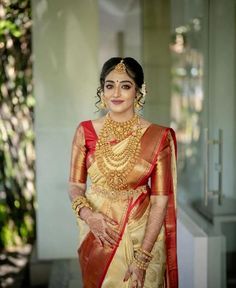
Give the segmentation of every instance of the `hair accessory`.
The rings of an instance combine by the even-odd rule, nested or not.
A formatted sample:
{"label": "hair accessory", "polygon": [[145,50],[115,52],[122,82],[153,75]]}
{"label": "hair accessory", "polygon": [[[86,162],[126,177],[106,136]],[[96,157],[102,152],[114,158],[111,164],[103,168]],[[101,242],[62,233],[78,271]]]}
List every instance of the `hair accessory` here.
{"label": "hair accessory", "polygon": [[146,84],[145,82],[144,82],[141,87],[140,92],[141,92],[143,97],[145,97],[147,93]]}
{"label": "hair accessory", "polygon": [[124,63],[124,60],[123,59],[120,61],[121,62],[116,65],[114,70],[119,73],[123,73],[126,72],[126,67]]}

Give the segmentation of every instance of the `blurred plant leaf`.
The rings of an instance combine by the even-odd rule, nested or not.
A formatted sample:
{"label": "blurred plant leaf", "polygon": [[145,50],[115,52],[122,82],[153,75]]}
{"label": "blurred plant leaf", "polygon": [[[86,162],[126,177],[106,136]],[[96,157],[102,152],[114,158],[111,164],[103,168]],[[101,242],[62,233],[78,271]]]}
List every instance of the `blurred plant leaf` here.
{"label": "blurred plant leaf", "polygon": [[11,0],[7,0],[0,3],[1,12],[0,27],[0,125],[0,228],[0,250],[12,246],[34,241],[35,235],[35,172],[34,129],[33,131],[35,99],[32,94],[32,62],[31,39],[31,26],[32,24],[30,0],[19,1]]}

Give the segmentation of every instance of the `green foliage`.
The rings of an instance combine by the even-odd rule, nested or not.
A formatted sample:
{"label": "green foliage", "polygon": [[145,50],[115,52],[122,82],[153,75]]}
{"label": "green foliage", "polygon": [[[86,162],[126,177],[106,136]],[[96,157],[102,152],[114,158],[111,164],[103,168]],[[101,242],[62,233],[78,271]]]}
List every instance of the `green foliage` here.
{"label": "green foliage", "polygon": [[22,34],[18,27],[13,23],[10,21],[6,20],[2,20],[0,24],[0,36],[7,34],[10,34],[15,37],[19,37],[23,35]]}
{"label": "green foliage", "polygon": [[33,95],[32,72],[31,31],[32,20],[31,19],[31,13],[30,0],[14,1],[16,0],[4,0],[0,2],[0,250],[11,246],[20,245],[34,240],[35,236],[35,159],[34,141],[33,120],[35,100]]}

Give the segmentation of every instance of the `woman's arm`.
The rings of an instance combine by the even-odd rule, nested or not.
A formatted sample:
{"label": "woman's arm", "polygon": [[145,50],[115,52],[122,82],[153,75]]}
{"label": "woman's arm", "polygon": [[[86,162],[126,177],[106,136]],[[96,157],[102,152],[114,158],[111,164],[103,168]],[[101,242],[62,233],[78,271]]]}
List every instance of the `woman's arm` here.
{"label": "woman's arm", "polygon": [[145,234],[141,247],[142,249],[146,251],[151,252],[155,242],[158,236],[162,226],[165,216],[167,208],[168,200],[168,196],[162,195],[160,196],[151,196],[151,206],[148,218]]}
{"label": "woman's arm", "polygon": [[86,182],[87,178],[86,155],[87,151],[84,130],[82,125],[80,124],[77,129],[74,136],[72,145],[71,160],[70,169],[69,186],[68,193],[73,206],[76,213],[76,216],[85,221],[94,235],[101,245],[105,244],[111,246],[115,245],[119,239],[119,234],[111,227],[108,225],[116,225],[118,224],[105,215],[95,211],[93,211],[91,206],[86,197]]}
{"label": "woman's arm", "polygon": [[73,183],[69,183],[69,187],[68,191],[69,197],[71,201],[76,200],[74,199],[78,196],[82,196],[80,195],[84,196],[86,191],[86,184],[82,183],[75,183],[71,182]]}
{"label": "woman's arm", "polygon": [[173,182],[171,170],[171,154],[171,145],[170,143],[171,139],[171,135],[170,130],[167,135],[162,148],[160,152],[157,159],[156,164],[151,175],[151,193],[150,200],[151,206],[148,218],[145,234],[141,247],[145,251],[151,252],[154,245],[160,232],[161,228],[163,224],[167,209],[168,203],[168,198],[170,193],[173,193]]}
{"label": "woman's arm", "polygon": [[70,199],[73,201],[74,200],[76,196],[85,194],[86,188],[87,174],[86,159],[87,150],[86,145],[84,131],[82,124],[80,124],[77,128],[73,138],[71,152],[70,170],[69,179],[69,188],[68,190]]}
{"label": "woman's arm", "polygon": [[[68,191],[69,197],[72,203],[79,197],[77,196],[84,196],[85,198],[86,186],[87,176],[86,159],[86,155],[87,151],[83,126],[80,124],[77,128],[73,138],[72,146],[71,151],[70,172],[69,179],[69,187]],[[80,214],[82,213],[82,210],[87,211],[89,210],[91,213],[91,209],[90,209],[86,207],[80,209]]]}
{"label": "woman's arm", "polygon": [[162,226],[164,222],[165,217],[168,205],[169,194],[172,193],[173,181],[171,173],[171,160],[172,162],[171,155],[172,155],[170,142],[171,138],[171,134],[168,130],[168,133],[161,150],[158,155],[157,160],[151,175],[151,188],[150,205],[151,205],[149,213],[144,237],[142,242],[140,246],[141,250],[135,251],[135,258],[133,263],[129,267],[125,275],[124,281],[127,281],[131,276],[133,288],[137,286],[135,286],[136,280],[138,283],[138,287],[143,287],[145,278],[145,270],[151,260],[152,256],[151,252],[160,232]]}

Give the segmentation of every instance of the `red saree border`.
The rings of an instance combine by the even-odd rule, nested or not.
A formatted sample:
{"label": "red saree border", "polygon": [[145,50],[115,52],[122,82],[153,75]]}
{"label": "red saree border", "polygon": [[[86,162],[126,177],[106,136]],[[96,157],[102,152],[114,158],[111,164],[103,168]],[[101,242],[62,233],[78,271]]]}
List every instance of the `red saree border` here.
{"label": "red saree border", "polygon": [[[172,187],[173,193],[170,193],[166,215],[164,222],[165,228],[166,250],[167,260],[167,264],[165,276],[165,287],[168,288],[178,288],[178,270],[177,247],[177,233],[176,235],[177,227],[176,207],[175,200],[175,195],[176,191],[174,191],[173,178],[172,179]],[[175,133],[173,129],[169,127],[173,141],[175,150],[172,156],[173,158],[174,156],[177,161],[177,143]]]}
{"label": "red saree border", "polygon": [[111,253],[111,255],[108,261],[103,274],[98,287],[100,288],[102,285],[108,270],[110,265],[117,250],[120,242],[125,230],[126,226],[127,225],[129,216],[131,211],[132,211],[133,205],[131,205],[132,203],[132,197],[129,203],[126,215],[124,221],[123,226],[121,230],[120,237],[118,244],[115,247]]}
{"label": "red saree border", "polygon": [[[169,198],[167,210],[166,215],[164,221],[165,232],[166,238],[166,251],[167,263],[165,277],[165,288],[178,288],[178,271],[177,248],[177,243],[176,224],[177,226],[176,215],[175,198],[175,193],[169,193]],[[156,150],[156,153],[151,156],[153,156],[152,160],[152,164],[148,173],[141,179],[136,187],[145,179],[149,177],[156,163],[157,158],[160,151],[164,143],[169,132],[170,132],[173,140],[174,146],[174,152],[172,156],[177,160],[177,142],[174,130],[168,127],[164,127],[156,125],[151,130],[149,134],[151,138],[146,137],[147,144],[151,141],[155,132],[161,133],[161,140]],[[156,128],[162,128],[161,131]],[[173,184],[170,188],[173,190]],[[170,192],[176,192],[172,191]]]}
{"label": "red saree border", "polygon": [[[169,130],[168,128],[165,128],[154,124],[153,129],[148,129],[151,130],[149,134],[146,135],[146,139],[143,139],[143,144],[145,143],[144,140],[146,140],[147,144],[147,145],[145,146],[150,148],[150,145],[149,140],[153,139],[153,133],[157,132],[157,129],[160,129],[161,127],[161,131],[158,131],[159,132],[162,134],[159,142],[156,142],[154,147],[152,147],[153,149],[152,159],[145,159],[145,157],[142,157],[147,161],[152,163],[152,164],[147,174],[142,178],[139,181],[135,187],[136,188],[146,179],[150,176],[153,169],[156,163],[157,158],[163,144],[166,138],[167,134]],[[147,137],[150,135],[152,137],[151,139],[147,139]],[[152,145],[155,143],[151,143]],[[155,151],[156,148],[156,153]]]}

